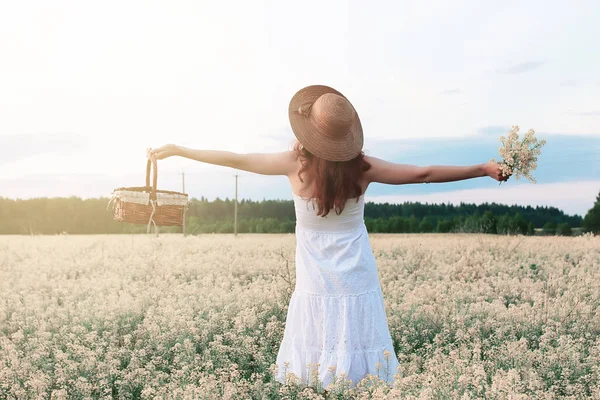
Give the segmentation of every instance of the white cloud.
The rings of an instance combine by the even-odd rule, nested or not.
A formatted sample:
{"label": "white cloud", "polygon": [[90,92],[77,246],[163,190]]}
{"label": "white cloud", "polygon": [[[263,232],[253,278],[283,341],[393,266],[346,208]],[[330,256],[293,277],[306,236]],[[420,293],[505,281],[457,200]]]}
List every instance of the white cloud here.
{"label": "white cloud", "polygon": [[600,181],[576,181],[574,182],[566,182],[543,184],[536,184],[524,183],[514,185],[514,182],[503,183],[496,188],[490,189],[470,189],[433,193],[428,194],[394,195],[365,196],[365,200],[377,203],[387,202],[392,203],[412,202],[433,203],[439,204],[444,203],[458,204],[462,202],[480,204],[493,202],[510,205],[552,206],[562,210],[568,214],[578,214],[583,216],[593,205],[595,199],[600,190]]}
{"label": "white cloud", "polygon": [[495,71],[502,74],[515,74],[527,72],[537,69],[544,65],[547,61],[533,61],[529,62],[525,62],[512,65],[506,67],[499,68]]}

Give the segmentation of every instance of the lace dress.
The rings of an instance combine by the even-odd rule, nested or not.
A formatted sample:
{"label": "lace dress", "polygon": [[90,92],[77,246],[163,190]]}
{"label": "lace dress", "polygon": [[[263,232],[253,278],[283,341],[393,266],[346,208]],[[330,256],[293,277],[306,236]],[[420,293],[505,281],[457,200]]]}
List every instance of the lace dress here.
{"label": "lace dress", "polygon": [[[324,218],[316,215],[318,206],[313,201],[294,194],[296,218],[296,285],[290,300],[283,339],[276,360],[278,368],[277,381],[285,384],[285,373],[292,372],[306,384],[313,384],[313,378],[318,363],[318,376],[325,389],[332,382],[333,374],[328,370],[330,366],[335,367],[335,376],[345,373],[353,387],[369,373],[391,383],[399,365],[390,336],[377,267],[364,222],[364,196],[348,200],[342,213],[338,216],[333,210]],[[385,349],[390,352],[387,364],[384,354]]]}

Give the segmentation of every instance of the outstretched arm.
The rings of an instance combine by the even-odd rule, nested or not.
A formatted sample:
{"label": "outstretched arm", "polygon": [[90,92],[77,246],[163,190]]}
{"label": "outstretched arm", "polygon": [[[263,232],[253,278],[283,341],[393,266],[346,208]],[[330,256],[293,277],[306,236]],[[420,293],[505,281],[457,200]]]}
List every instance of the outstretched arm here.
{"label": "outstretched arm", "polygon": [[449,182],[469,179],[479,177],[489,176],[499,181],[506,181],[509,177],[503,177],[498,164],[490,162],[469,166],[449,166],[443,165],[421,166],[393,163],[374,157],[365,156],[365,160],[372,166],[364,175],[371,182],[375,182],[389,184],[402,184],[419,183],[442,182]]}
{"label": "outstretched arm", "polygon": [[171,144],[157,148],[148,150],[148,156],[154,157],[158,160],[173,156],[179,156],[210,164],[224,166],[255,173],[266,175],[290,175],[294,170],[295,166],[296,156],[293,151],[287,151],[276,153],[251,153],[243,154],[226,151],[214,150],[206,150],[192,149]]}

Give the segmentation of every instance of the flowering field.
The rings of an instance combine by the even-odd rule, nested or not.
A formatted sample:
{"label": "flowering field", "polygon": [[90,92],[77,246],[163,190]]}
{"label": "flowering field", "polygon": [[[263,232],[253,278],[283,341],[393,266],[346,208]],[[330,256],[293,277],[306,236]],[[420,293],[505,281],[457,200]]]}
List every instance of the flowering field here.
{"label": "flowering field", "polygon": [[521,237],[431,234],[427,235],[371,235],[371,242],[377,259],[390,327],[400,365],[393,388],[384,387],[373,376],[352,390],[332,386],[325,397],[320,388],[280,384],[272,379],[273,365],[282,336],[289,297],[294,286],[294,235],[203,235],[195,237],[167,236],[106,236],[0,237],[0,399],[173,398],[433,398],[541,399],[564,398],[600,398],[600,237]]}

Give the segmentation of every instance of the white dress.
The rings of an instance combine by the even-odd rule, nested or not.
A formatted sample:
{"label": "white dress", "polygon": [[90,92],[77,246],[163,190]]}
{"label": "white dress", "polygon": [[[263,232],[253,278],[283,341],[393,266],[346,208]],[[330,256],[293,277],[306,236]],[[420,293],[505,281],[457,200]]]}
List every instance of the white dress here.
{"label": "white dress", "polygon": [[[314,383],[308,367],[314,372],[318,362],[318,376],[325,389],[331,382],[334,375],[327,368],[335,366],[335,376],[345,372],[353,387],[369,373],[391,383],[399,365],[393,346],[388,325],[375,257],[371,248],[364,220],[364,196],[348,200],[342,213],[338,216],[333,209],[325,218],[316,215],[318,208],[313,199],[307,199],[294,194],[296,221],[296,285],[290,300],[283,339],[276,360],[278,368],[277,381],[285,384],[285,373],[292,372],[306,384]],[[390,352],[386,370],[385,349]]]}

